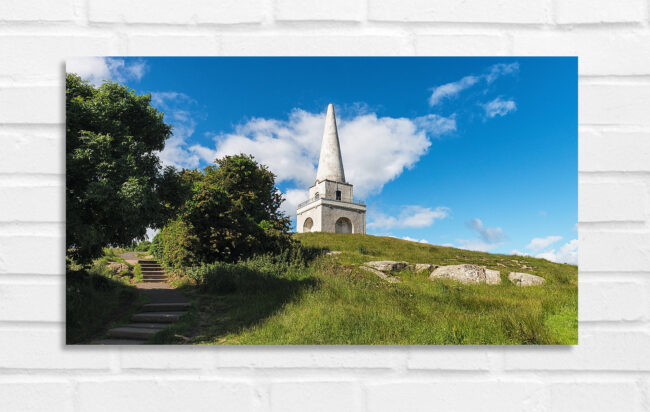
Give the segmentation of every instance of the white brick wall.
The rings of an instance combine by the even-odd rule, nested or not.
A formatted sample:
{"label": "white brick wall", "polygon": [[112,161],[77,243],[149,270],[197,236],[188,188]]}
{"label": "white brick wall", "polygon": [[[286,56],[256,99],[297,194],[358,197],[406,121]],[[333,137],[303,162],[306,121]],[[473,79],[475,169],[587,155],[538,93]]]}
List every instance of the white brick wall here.
{"label": "white brick wall", "polygon": [[[181,410],[283,411],[288,410],[412,411],[427,410],[641,411],[650,409],[650,122],[650,0],[473,0],[461,2],[442,0],[377,0],[325,1],[257,0],[199,1],[7,0],[0,1],[0,212],[0,398],[2,411]],[[90,348],[64,347],[64,199],[64,138],[63,61],[67,55],[121,55],[146,55],[284,55],[579,55],[580,95],[579,187],[580,273],[580,346],[574,347],[202,347]]]}

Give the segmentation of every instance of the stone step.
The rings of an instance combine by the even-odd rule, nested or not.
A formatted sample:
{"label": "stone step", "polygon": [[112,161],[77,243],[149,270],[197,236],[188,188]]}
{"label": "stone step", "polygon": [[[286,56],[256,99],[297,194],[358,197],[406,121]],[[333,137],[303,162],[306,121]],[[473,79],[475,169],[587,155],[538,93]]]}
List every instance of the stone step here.
{"label": "stone step", "polygon": [[143,275],[143,279],[160,279],[165,280],[167,279],[167,275]]}
{"label": "stone step", "polygon": [[137,323],[133,323],[126,325],[126,327],[137,328],[141,328],[154,329],[161,330],[166,328],[170,325],[169,324],[163,323],[153,323],[135,322]]}
{"label": "stone step", "polygon": [[143,282],[148,283],[166,283],[166,279],[143,279]]}
{"label": "stone step", "polygon": [[172,323],[177,321],[187,312],[183,311],[171,311],[169,312],[149,312],[139,313],[132,316],[131,321],[134,322],[157,323]]}
{"label": "stone step", "polygon": [[180,303],[162,303],[146,304],[141,308],[145,312],[158,312],[177,311],[181,311],[190,308],[190,303],[186,302]]}
{"label": "stone step", "polygon": [[145,271],[158,270],[165,270],[160,266],[141,266],[141,270]]}
{"label": "stone step", "polygon": [[142,270],[141,273],[146,274],[165,274],[166,272],[162,270]]}
{"label": "stone step", "polygon": [[142,328],[125,326],[111,329],[108,331],[107,336],[111,338],[132,339],[145,340],[149,339],[161,330],[156,328]]}
{"label": "stone step", "polygon": [[133,339],[112,339],[108,338],[110,339],[105,339],[93,342],[92,343],[92,344],[103,345],[140,345],[144,344],[147,340]]}

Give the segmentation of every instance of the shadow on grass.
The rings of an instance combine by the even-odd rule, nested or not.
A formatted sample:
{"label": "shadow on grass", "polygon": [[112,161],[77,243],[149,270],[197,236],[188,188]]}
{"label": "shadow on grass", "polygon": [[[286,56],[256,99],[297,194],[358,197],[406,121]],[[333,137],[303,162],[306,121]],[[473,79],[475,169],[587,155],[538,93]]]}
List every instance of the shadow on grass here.
{"label": "shadow on grass", "polygon": [[289,267],[282,264],[258,264],[258,262],[246,262],[237,264],[219,263],[207,266],[197,280],[198,286],[185,286],[180,289],[193,298],[192,310],[179,322],[155,336],[151,343],[159,344],[182,343],[226,343],[224,337],[231,334],[235,334],[259,324],[279,311],[288,304],[295,300],[305,292],[318,286],[317,280],[305,275],[306,268]]}
{"label": "shadow on grass", "polygon": [[74,344],[85,343],[101,335],[112,322],[120,319],[130,313],[132,306],[137,300],[138,292],[136,288],[100,275],[91,274],[84,270],[68,270],[66,274],[66,344]]}

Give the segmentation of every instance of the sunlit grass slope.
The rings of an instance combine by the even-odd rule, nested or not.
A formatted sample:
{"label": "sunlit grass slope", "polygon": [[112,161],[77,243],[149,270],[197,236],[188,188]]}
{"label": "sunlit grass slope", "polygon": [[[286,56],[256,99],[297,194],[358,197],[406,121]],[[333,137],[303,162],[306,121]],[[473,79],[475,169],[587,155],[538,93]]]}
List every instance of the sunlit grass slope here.
{"label": "sunlit grass slope", "polygon": [[[417,243],[386,237],[338,234],[312,233],[295,235],[303,245],[342,251],[339,255],[323,255],[312,261],[306,269],[274,272],[271,267],[259,277],[269,282],[267,287],[221,295],[212,293],[196,294],[200,313],[185,325],[186,331],[195,330],[193,342],[224,344],[578,344],[577,267],[528,257],[490,254]],[[500,285],[466,285],[450,280],[428,280],[428,273],[400,272],[403,283],[389,283],[358,268],[359,264],[371,260],[402,260],[411,263],[431,263],[439,265],[470,263],[501,271],[502,281]],[[518,287],[508,281],[507,274],[512,271],[525,272],[542,276],[547,280],[544,286]]]}

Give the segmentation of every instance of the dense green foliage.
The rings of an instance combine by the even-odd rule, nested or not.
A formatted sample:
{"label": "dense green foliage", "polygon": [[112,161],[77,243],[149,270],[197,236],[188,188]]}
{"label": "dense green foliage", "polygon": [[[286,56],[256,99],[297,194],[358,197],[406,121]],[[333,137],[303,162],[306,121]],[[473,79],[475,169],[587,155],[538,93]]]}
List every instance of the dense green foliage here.
{"label": "dense green foliage", "polygon": [[77,75],[69,74],[66,79],[66,209],[67,247],[77,261],[88,262],[94,257],[101,256],[102,248],[108,245],[129,245],[135,238],[144,239],[146,228],[160,221],[159,213],[160,203],[156,188],[162,182],[159,160],[155,153],[163,149],[165,141],[170,135],[172,128],[163,122],[163,115],[150,105],[151,95],[137,95],[126,87],[109,81],[96,88],[84,81]]}
{"label": "dense green foliage", "polygon": [[[235,264],[218,264],[195,268],[187,272],[198,282],[198,289],[194,291],[198,314],[176,325],[176,334],[190,335],[193,343],[234,344],[577,344],[577,267],[529,257],[498,255],[416,243],[393,238],[342,234],[311,233],[296,235],[303,246],[343,251],[340,255],[322,255],[305,265],[295,264],[289,259],[278,260],[262,257]],[[401,283],[389,283],[372,274],[359,269],[359,265],[370,260],[403,260],[413,263],[453,264],[472,263],[501,271],[502,285],[466,285],[450,280],[430,280],[427,273],[400,272]],[[507,275],[511,270],[541,275],[548,281],[544,286],[518,287],[508,281]]]}
{"label": "dense green foliage", "polygon": [[253,256],[268,253],[280,253],[293,245],[289,231],[290,223],[288,218],[281,213],[280,208],[282,198],[275,186],[275,176],[265,166],[258,164],[251,156],[239,155],[217,159],[217,166],[206,167],[200,176],[195,174],[184,176],[184,188],[190,188],[188,199],[175,220],[166,225],[153,241],[152,252],[157,259],[167,266],[177,268],[203,263],[209,263],[218,261],[233,262]]}

